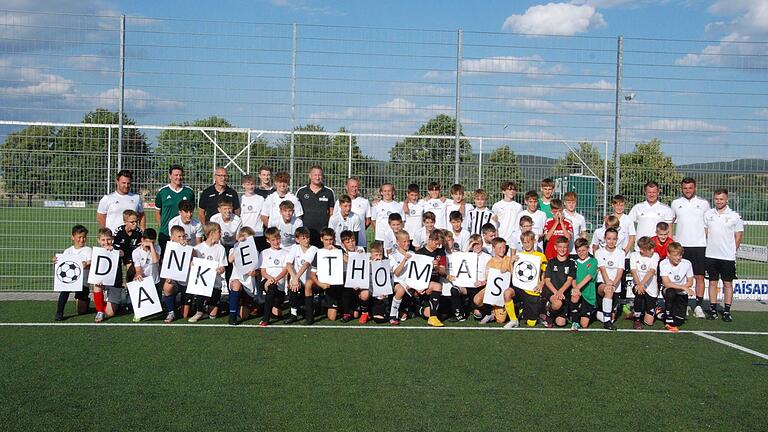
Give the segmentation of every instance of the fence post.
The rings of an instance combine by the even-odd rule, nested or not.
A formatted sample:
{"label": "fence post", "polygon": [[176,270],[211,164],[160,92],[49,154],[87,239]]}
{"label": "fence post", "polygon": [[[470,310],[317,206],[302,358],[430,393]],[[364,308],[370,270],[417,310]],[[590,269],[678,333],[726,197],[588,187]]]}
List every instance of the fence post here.
{"label": "fence post", "polygon": [[614,144],[614,165],[615,169],[614,188],[614,194],[620,194],[620,162],[619,147],[621,108],[622,74],[623,52],[623,36],[618,36],[617,41],[616,79],[615,96],[615,113]]}
{"label": "fence post", "polygon": [[479,144],[478,171],[478,184],[477,188],[480,189],[482,188],[482,164],[483,156],[482,158],[483,152],[483,138],[479,136]]}
{"label": "fence post", "polygon": [[111,145],[112,131],[112,127],[108,127],[108,131],[107,154],[107,162],[106,185],[106,194],[110,193],[111,161]]}
{"label": "fence post", "polygon": [[215,172],[217,165],[217,153],[218,143],[217,130],[214,130],[214,134],[213,157],[213,163],[212,174],[215,174]]}
{"label": "fence post", "polygon": [[456,78],[455,103],[455,170],[454,183],[460,183],[459,178],[460,150],[460,115],[461,111],[460,104],[461,71],[462,57],[462,36],[463,30],[459,29],[457,33],[457,55]]}
{"label": "fence post", "polygon": [[124,120],[123,122],[124,112],[125,86],[125,15],[121,15],[120,24],[120,80],[119,87],[120,91],[119,104],[119,122],[117,150],[117,171],[119,172],[122,168],[122,145],[124,133]]}
{"label": "fence post", "polygon": [[296,106],[295,102],[296,96],[296,74],[297,26],[295,22],[292,25],[292,56],[291,79],[291,125],[290,148],[289,170],[290,176],[290,182],[289,189],[293,189],[295,162],[295,141],[296,119]]}
{"label": "fence post", "polygon": [[348,174],[347,176],[348,178],[352,176],[352,167],[353,143],[352,134],[349,134],[348,137],[348,170]]}
{"label": "fence post", "polygon": [[250,168],[250,164],[251,142],[251,131],[249,127],[247,134],[246,145],[246,170],[247,174],[251,174]]}

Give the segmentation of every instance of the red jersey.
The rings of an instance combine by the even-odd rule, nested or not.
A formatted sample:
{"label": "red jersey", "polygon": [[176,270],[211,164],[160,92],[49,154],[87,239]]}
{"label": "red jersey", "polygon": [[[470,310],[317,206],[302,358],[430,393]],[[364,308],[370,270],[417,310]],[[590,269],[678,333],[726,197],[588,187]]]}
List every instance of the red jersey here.
{"label": "red jersey", "polygon": [[555,247],[557,237],[566,236],[566,232],[570,233],[572,239],[573,235],[573,228],[571,222],[566,219],[562,219],[562,224],[558,224],[554,218],[551,218],[546,221],[544,228],[544,232],[545,234],[551,231],[557,223],[557,227],[550,238],[546,243],[545,251],[545,255],[548,260],[555,258],[557,254]]}
{"label": "red jersey", "polygon": [[668,246],[674,241],[671,235],[667,237],[667,241],[662,244],[657,236],[653,236],[652,239],[655,245],[654,250],[659,256],[659,261],[663,260],[667,257],[668,253]]}

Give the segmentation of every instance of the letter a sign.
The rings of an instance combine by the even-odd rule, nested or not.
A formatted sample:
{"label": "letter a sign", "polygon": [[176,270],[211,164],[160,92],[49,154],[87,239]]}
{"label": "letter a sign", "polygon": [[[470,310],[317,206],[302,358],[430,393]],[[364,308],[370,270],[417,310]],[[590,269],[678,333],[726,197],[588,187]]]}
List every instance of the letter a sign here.
{"label": "letter a sign", "polygon": [[127,285],[135,317],[140,319],[157,313],[162,312],[162,307],[155,287],[151,278],[144,278],[141,282],[137,281],[128,282]]}

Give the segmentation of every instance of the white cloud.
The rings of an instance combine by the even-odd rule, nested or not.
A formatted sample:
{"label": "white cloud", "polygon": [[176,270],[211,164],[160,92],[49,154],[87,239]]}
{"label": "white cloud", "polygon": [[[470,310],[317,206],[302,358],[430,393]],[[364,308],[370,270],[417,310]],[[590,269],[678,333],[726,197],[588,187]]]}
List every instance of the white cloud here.
{"label": "white cloud", "polygon": [[270,2],[273,6],[286,8],[296,12],[305,13],[311,15],[334,15],[339,14],[332,9],[327,7],[321,7],[311,6],[307,1],[301,0],[270,0]]}
{"label": "white cloud", "polygon": [[561,73],[565,71],[563,64],[556,64],[548,67],[539,54],[527,57],[502,56],[474,59],[468,59],[462,60],[462,74],[467,75],[493,73],[506,73],[525,74],[530,78],[539,78],[541,74]]}
{"label": "white cloud", "polygon": [[7,59],[0,59],[0,79],[5,85],[0,86],[0,96],[15,98],[33,96],[60,96],[73,92],[74,82],[61,76],[44,72],[44,69],[27,66],[15,66]]}
{"label": "white cloud", "polygon": [[726,132],[730,129],[726,127],[699,120],[685,119],[660,119],[638,126],[637,129],[663,130],[672,131]]}
{"label": "white cloud", "polygon": [[[153,95],[141,89],[126,88],[124,92],[126,111],[137,110],[146,110],[169,111],[181,108],[183,104],[177,101],[163,99],[155,95]],[[117,110],[119,101],[120,92],[119,88],[111,88],[100,93],[90,98],[85,99],[88,104],[109,109]]]}
{"label": "white cloud", "polygon": [[759,117],[768,118],[768,108],[763,108],[765,109],[758,110],[755,114]]}
{"label": "white cloud", "polygon": [[556,134],[546,131],[540,129],[538,130],[512,130],[508,133],[504,135],[511,138],[523,139],[538,140],[547,140],[564,139],[561,135]]}
{"label": "white cloud", "polygon": [[549,121],[544,119],[530,119],[526,121],[526,124],[530,126],[550,126],[553,124]]}
{"label": "white cloud", "polygon": [[410,96],[444,96],[453,95],[453,89],[446,86],[431,85],[411,83],[402,83],[394,86],[394,91],[399,94]]}
{"label": "white cloud", "polygon": [[596,11],[595,7],[588,5],[577,5],[566,3],[549,3],[545,5],[530,6],[523,15],[512,15],[506,18],[501,30],[533,35],[559,35],[568,36],[586,32],[591,29],[607,25],[602,14]]}
{"label": "white cloud", "polygon": [[565,101],[560,103],[562,109],[569,111],[584,111],[603,112],[614,111],[614,104],[607,102],[579,102]]}
{"label": "white cloud", "polygon": [[535,111],[553,111],[557,109],[556,105],[551,102],[545,100],[537,99],[509,99],[504,101],[504,105],[510,108],[515,108],[528,110]]}
{"label": "white cloud", "polygon": [[411,116],[414,112],[416,108],[416,104],[404,98],[394,98],[394,99],[372,107],[352,107],[346,108],[340,111],[325,111],[314,113],[308,117],[312,120],[325,120],[329,119],[340,120],[360,120],[371,119],[382,120],[400,118]]}

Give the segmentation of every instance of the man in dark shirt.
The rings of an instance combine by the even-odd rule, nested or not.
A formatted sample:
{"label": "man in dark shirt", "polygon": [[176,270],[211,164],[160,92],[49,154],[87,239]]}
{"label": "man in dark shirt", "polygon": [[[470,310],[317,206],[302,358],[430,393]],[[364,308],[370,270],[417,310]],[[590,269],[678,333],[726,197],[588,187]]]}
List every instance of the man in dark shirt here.
{"label": "man in dark shirt", "polygon": [[260,183],[255,190],[254,193],[261,196],[265,199],[270,195],[276,190],[272,183],[272,169],[268,166],[264,165],[259,168],[258,177]]}
{"label": "man in dark shirt", "polygon": [[328,226],[329,217],[333,214],[335,199],[335,195],[333,190],[324,186],[323,181],[323,172],[322,167],[316,165],[310,168],[309,175],[309,184],[302,187],[297,190],[296,195],[304,210],[303,221],[304,226],[310,230],[310,243],[317,247],[322,247],[322,243],[320,240],[320,231]]}
{"label": "man in dark shirt", "polygon": [[221,200],[229,200],[233,205],[233,210],[235,214],[240,215],[240,205],[238,193],[227,184],[228,176],[226,169],[222,167],[218,167],[215,171],[214,176],[214,184],[202,191],[199,199],[198,210],[199,220],[203,223],[209,222],[211,217],[218,213],[218,206]]}

